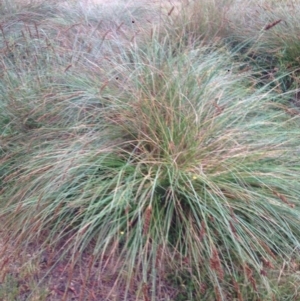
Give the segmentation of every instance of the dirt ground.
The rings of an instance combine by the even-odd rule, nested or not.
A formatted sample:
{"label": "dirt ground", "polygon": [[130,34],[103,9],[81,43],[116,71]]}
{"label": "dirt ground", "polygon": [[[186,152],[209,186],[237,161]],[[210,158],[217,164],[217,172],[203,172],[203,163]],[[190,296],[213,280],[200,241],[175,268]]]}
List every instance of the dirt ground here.
{"label": "dirt ground", "polygon": [[[120,301],[125,300],[124,296],[128,279],[128,275],[124,272],[121,276],[124,282],[118,280],[118,287],[115,283],[122,265],[122,260],[118,259],[110,253],[100,261],[95,259],[93,255],[88,250],[82,254],[74,254],[68,253],[61,259],[60,255],[63,251],[63,245],[61,251],[57,245],[56,248],[49,248],[41,253],[39,246],[39,242],[32,243],[27,247],[25,252],[16,253],[13,245],[7,242],[5,233],[1,230],[0,235],[0,301],[62,301]],[[142,287],[137,287],[135,279],[130,279],[130,286],[127,298],[128,301],[150,301],[151,297],[150,289],[146,284]],[[179,291],[164,280],[158,279],[158,283],[159,301],[167,301],[174,300]],[[140,299],[136,299],[136,292],[141,291]],[[13,289],[17,292],[13,295],[8,290]],[[7,295],[3,295],[2,289],[7,291]]]}

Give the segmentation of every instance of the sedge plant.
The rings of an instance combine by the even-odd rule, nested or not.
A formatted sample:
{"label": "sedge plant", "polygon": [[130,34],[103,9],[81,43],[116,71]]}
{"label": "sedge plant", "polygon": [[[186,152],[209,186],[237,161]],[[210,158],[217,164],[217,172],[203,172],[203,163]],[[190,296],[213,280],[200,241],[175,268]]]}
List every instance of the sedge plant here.
{"label": "sedge plant", "polygon": [[[194,38],[189,41],[166,28],[163,36],[161,30],[152,33],[142,46],[134,39],[122,47],[117,39],[110,41],[101,53],[101,46],[94,61],[87,54],[61,76],[56,69],[47,69],[52,75],[52,81],[41,75],[41,84],[34,86],[29,73],[24,72],[22,80],[12,71],[8,71],[6,81],[13,76],[16,87],[34,87],[24,103],[25,121],[31,117],[40,124],[31,122],[29,127],[21,127],[24,115],[1,102],[14,121],[6,123],[1,114],[1,125],[7,135],[5,153],[0,156],[1,188],[6,188],[1,197],[1,216],[10,241],[14,244],[16,252],[28,250],[32,242],[38,242],[41,252],[51,246],[59,254],[57,261],[68,255],[71,265],[88,252],[98,267],[98,280],[102,281],[108,265],[113,275],[112,287],[107,300],[118,287],[120,300],[136,299],[161,300],[168,297],[163,287],[167,282],[187,285],[189,294],[182,297],[197,300],[247,300],[272,299],[276,293],[276,284],[271,278],[278,266],[296,254],[299,247],[299,128],[299,116],[290,116],[273,102],[280,96],[271,86],[257,86],[257,78],[246,72],[238,73],[239,66],[225,47],[200,44]],[[61,66],[68,66],[61,56],[51,48],[54,59]],[[10,100],[11,95],[3,85],[2,94]],[[39,93],[46,90],[43,101],[39,107]]]}
{"label": "sedge plant", "polygon": [[[172,271],[190,271],[195,289],[193,293],[194,298],[203,298],[209,291],[217,300],[226,300],[228,294],[238,294],[240,286],[249,285],[247,296],[272,295],[272,290],[266,276],[278,260],[288,257],[298,245],[299,214],[297,177],[299,172],[296,157],[297,133],[291,127],[289,117],[284,111],[275,109],[270,102],[272,91],[263,89],[252,91],[252,77],[228,74],[227,70],[232,64],[227,53],[206,48],[189,50],[183,55],[172,56],[168,48],[152,39],[145,52],[134,47],[115,57],[117,69],[122,79],[115,95],[105,96],[105,106],[97,111],[97,125],[90,124],[86,131],[74,133],[67,143],[54,139],[43,147],[32,147],[31,157],[21,165],[14,175],[20,185],[15,185],[6,193],[4,214],[8,219],[7,227],[13,239],[21,244],[43,237],[42,247],[54,245],[74,254],[80,254],[92,247],[94,258],[104,264],[113,259],[117,264],[115,286],[124,286],[125,300],[132,289],[132,280],[137,293],[156,300],[161,276]],[[84,125],[88,119],[77,116],[77,126]],[[37,135],[34,145],[40,141]]]}

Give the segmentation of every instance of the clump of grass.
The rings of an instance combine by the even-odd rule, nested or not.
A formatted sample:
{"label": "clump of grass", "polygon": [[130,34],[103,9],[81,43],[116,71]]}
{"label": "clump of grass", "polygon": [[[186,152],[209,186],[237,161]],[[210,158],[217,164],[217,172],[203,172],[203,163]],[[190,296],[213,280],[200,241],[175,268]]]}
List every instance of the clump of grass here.
{"label": "clump of grass", "polygon": [[[297,144],[297,135],[289,126],[289,120],[284,111],[273,109],[269,102],[270,93],[264,90],[250,91],[253,81],[250,77],[230,75],[227,71],[233,64],[225,50],[216,52],[209,48],[187,49],[184,55],[174,55],[154,39],[144,50],[130,49],[111,57],[122,80],[116,82],[118,94],[106,95],[105,106],[97,111],[97,124],[90,124],[86,133],[76,132],[65,144],[54,138],[49,145],[33,148],[26,164],[19,164],[19,171],[14,175],[20,185],[11,187],[2,203],[7,203],[3,213],[10,222],[6,225],[15,241],[27,243],[47,233],[43,248],[48,244],[63,244],[65,250],[81,253],[92,246],[95,260],[110,261],[113,257],[120,271],[116,280],[117,285],[125,282],[128,294],[133,280],[136,284],[138,293],[155,299],[162,271],[171,269],[192,271],[192,287],[203,287],[193,292],[196,298],[203,297],[208,291],[218,300],[225,300],[228,293],[228,287],[250,285],[253,296],[273,293],[265,276],[276,258],[287,257],[298,245],[298,191],[297,178],[299,171],[292,150]],[[86,121],[76,118],[77,127],[83,126]],[[33,144],[37,144],[43,136],[38,136]],[[69,103],[70,108],[79,104]]]}
{"label": "clump of grass", "polygon": [[[111,292],[117,287],[124,287],[124,300],[134,293],[136,298],[142,297],[146,300],[157,300],[162,292],[162,285],[171,273],[176,275],[169,281],[187,288],[187,294],[179,292],[178,297],[211,300],[255,300],[272,298],[276,289],[271,273],[299,247],[299,119],[298,115],[291,117],[277,102],[279,96],[273,88],[257,85],[257,78],[246,72],[237,72],[241,65],[234,62],[231,53],[218,43],[203,43],[202,26],[208,26],[208,18],[198,29],[195,15],[183,23],[183,32],[178,25],[173,29],[152,31],[151,39],[145,40],[147,34],[143,35],[143,45],[136,39],[122,45],[114,35],[105,45],[96,43],[101,50],[87,52],[79,40],[82,33],[70,30],[72,43],[62,47],[53,33],[44,40],[38,37],[32,45],[37,58],[47,58],[34,67],[35,73],[21,60],[15,48],[16,60],[1,57],[5,64],[11,64],[12,68],[7,68],[4,78],[6,85],[1,86],[2,99],[0,105],[7,114],[0,115],[0,135],[5,144],[0,153],[0,189],[4,189],[1,198],[1,215],[5,220],[5,227],[17,251],[28,249],[31,242],[39,241],[41,252],[49,246],[57,249],[62,257],[71,253],[71,266],[89,250],[95,263],[100,261],[99,278],[107,266],[113,266],[114,283]],[[71,48],[74,60],[63,53]],[[213,30],[213,36],[218,36],[219,23]]]}

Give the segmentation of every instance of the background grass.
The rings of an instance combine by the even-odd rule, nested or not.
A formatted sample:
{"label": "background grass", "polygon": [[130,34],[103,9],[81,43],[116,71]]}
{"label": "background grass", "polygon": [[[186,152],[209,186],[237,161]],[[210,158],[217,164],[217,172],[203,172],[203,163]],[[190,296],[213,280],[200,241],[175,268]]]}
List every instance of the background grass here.
{"label": "background grass", "polygon": [[[1,24],[0,141],[0,197],[3,237],[7,237],[2,252],[3,268],[11,258],[7,254],[8,246],[13,246],[12,253],[27,277],[5,268],[2,274],[2,298],[53,298],[56,289],[44,288],[50,276],[63,261],[69,272],[63,292],[65,300],[77,268],[86,268],[82,290],[96,277],[107,289],[96,296],[103,300],[249,300],[297,300],[299,229],[299,141],[298,74],[297,13],[300,7],[296,3],[243,1],[203,1],[175,3],[159,2],[149,5],[130,1],[86,6],[80,2],[75,3],[58,1],[43,3],[4,2],[0,8],[4,15]],[[45,252],[52,253],[46,272],[41,273],[39,261]],[[23,255],[34,250],[32,266],[24,265]],[[80,300],[91,300],[91,295],[80,291],[77,296]],[[25,296],[19,281],[20,276],[27,279]],[[81,263],[88,256],[90,263]],[[37,291],[37,282],[43,290]]]}

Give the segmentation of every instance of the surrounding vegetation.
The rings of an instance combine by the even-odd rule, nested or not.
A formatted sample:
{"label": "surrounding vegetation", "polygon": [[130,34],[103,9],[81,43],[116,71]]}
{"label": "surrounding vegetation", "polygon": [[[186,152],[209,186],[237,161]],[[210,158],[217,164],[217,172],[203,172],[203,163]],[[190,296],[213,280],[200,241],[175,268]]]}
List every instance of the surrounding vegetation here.
{"label": "surrounding vegetation", "polygon": [[0,300],[197,300],[218,301],[239,300],[300,300],[298,289],[300,278],[300,159],[300,42],[300,1],[270,0],[205,0],[174,2],[162,1],[114,1],[90,5],[77,1],[5,1],[0,4],[0,212],[1,223]]}

